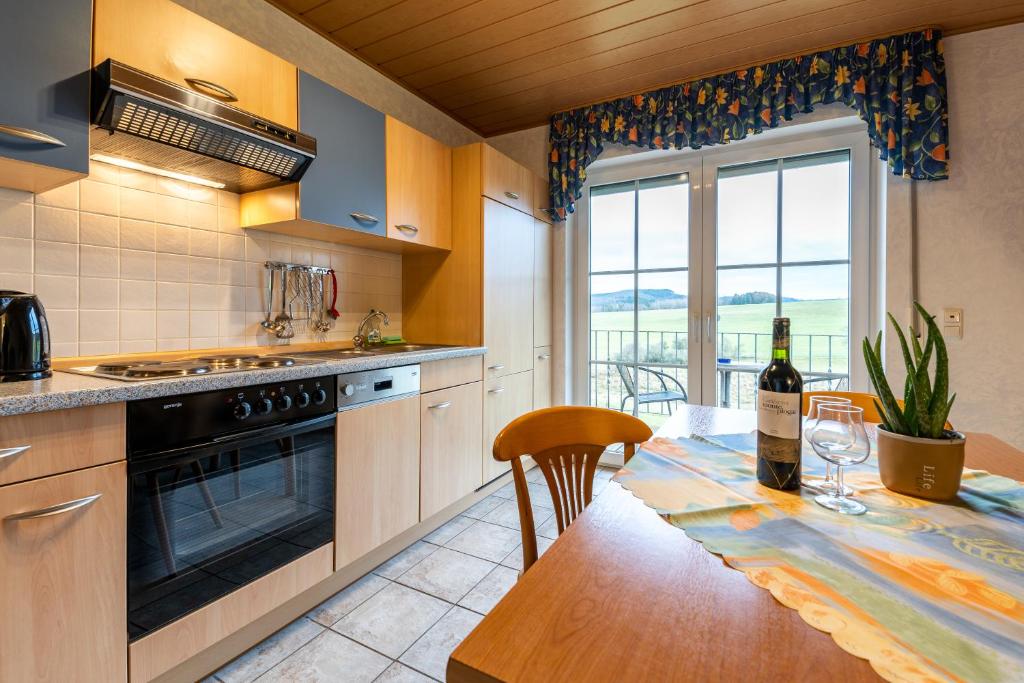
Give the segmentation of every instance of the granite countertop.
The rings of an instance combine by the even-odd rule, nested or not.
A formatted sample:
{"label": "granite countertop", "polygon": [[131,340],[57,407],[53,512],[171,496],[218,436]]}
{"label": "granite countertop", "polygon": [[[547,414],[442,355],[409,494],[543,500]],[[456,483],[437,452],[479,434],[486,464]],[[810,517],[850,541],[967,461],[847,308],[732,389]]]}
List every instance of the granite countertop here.
{"label": "granite countertop", "polygon": [[[46,380],[0,383],[0,416],[6,416],[118,402],[285,381],[471,356],[482,356],[486,351],[486,347],[446,347],[426,350],[363,356],[290,367],[136,382],[117,381],[58,371]],[[288,355],[286,347],[276,348],[276,355]]]}

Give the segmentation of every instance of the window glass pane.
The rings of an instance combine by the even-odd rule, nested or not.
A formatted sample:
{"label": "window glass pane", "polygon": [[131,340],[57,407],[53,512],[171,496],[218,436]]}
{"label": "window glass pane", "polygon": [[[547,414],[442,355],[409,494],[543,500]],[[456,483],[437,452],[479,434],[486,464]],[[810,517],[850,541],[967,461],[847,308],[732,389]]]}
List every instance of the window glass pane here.
{"label": "window glass pane", "polygon": [[632,363],[635,359],[634,326],[634,279],[632,275],[595,275],[590,277],[591,285],[591,359],[595,361],[612,361],[625,360]]}
{"label": "window glass pane", "polygon": [[833,389],[838,378],[828,379],[827,373],[849,373],[849,265],[839,265],[788,267],[782,268],[782,314],[791,318],[791,332],[792,336],[791,355],[794,365],[804,374],[805,386],[809,389]]}
{"label": "window glass pane", "polygon": [[639,269],[687,267],[688,253],[689,187],[687,176],[683,174],[660,178],[640,180],[638,216],[639,220]]}
{"label": "window glass pane", "polygon": [[768,359],[770,351],[771,322],[776,313],[775,299],[776,281],[776,268],[763,268],[718,270],[718,336],[717,355],[719,359],[727,359],[734,363],[759,363]]}
{"label": "window glass pane", "polygon": [[844,260],[849,257],[850,205],[850,152],[845,151],[788,159],[783,161],[783,237],[783,261]]}
{"label": "window glass pane", "polygon": [[717,260],[720,265],[730,265],[775,262],[777,258],[777,162],[772,161],[720,169],[718,175],[717,204]]}
{"label": "window glass pane", "polygon": [[590,244],[591,256],[591,272],[625,270],[633,270],[634,264],[635,183],[630,182],[594,188],[591,192],[590,218],[591,226]]}
{"label": "window glass pane", "polygon": [[686,365],[688,317],[688,271],[676,271],[665,273],[646,273],[638,275],[638,358],[641,363],[664,363],[680,365]]}

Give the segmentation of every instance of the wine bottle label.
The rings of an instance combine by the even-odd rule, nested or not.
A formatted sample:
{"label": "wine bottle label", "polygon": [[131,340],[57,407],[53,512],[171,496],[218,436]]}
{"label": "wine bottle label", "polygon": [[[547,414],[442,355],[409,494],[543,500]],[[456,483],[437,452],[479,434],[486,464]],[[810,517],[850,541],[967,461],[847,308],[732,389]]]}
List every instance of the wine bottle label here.
{"label": "wine bottle label", "polygon": [[768,391],[764,389],[758,390],[757,427],[760,432],[767,435],[785,439],[800,439],[801,394],[797,393],[785,393]]}

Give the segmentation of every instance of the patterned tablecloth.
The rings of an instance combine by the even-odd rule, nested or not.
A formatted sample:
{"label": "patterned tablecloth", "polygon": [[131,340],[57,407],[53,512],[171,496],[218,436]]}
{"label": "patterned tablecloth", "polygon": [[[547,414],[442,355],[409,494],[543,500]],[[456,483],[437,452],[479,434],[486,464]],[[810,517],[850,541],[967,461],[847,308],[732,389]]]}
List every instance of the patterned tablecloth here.
{"label": "patterned tablecloth", "polygon": [[[788,493],[771,490],[756,483],[753,433],[673,440],[656,437],[642,447],[615,479],[636,496],[759,586],[769,590],[781,603],[796,610],[808,624],[829,633],[841,648],[868,661],[881,676],[890,681],[1024,681],[1024,486],[1015,481],[976,470],[966,470],[958,502],[938,504],[893,493],[880,485],[875,457],[846,471],[846,482],[870,511],[864,516],[848,517],[816,505],[813,492]],[[809,450],[803,456],[805,482],[821,476],[825,464]],[[842,679],[839,662],[828,675]]]}

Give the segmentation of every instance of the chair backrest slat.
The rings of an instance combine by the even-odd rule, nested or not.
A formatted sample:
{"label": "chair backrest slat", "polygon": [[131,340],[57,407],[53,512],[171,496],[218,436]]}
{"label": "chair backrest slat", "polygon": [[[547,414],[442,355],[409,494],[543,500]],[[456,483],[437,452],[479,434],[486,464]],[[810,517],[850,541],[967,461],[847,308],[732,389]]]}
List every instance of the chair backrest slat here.
{"label": "chair backrest slat", "polygon": [[543,475],[555,509],[554,516],[560,535],[592,501],[594,479],[599,459],[609,445],[623,443],[626,461],[632,456],[637,444],[651,438],[652,432],[648,426],[636,418],[626,414],[599,408],[570,406],[545,409],[522,416],[505,427],[495,440],[493,452],[496,461],[511,461],[517,496],[523,540],[524,572],[537,560],[536,535],[527,479],[520,456],[531,455]]}

